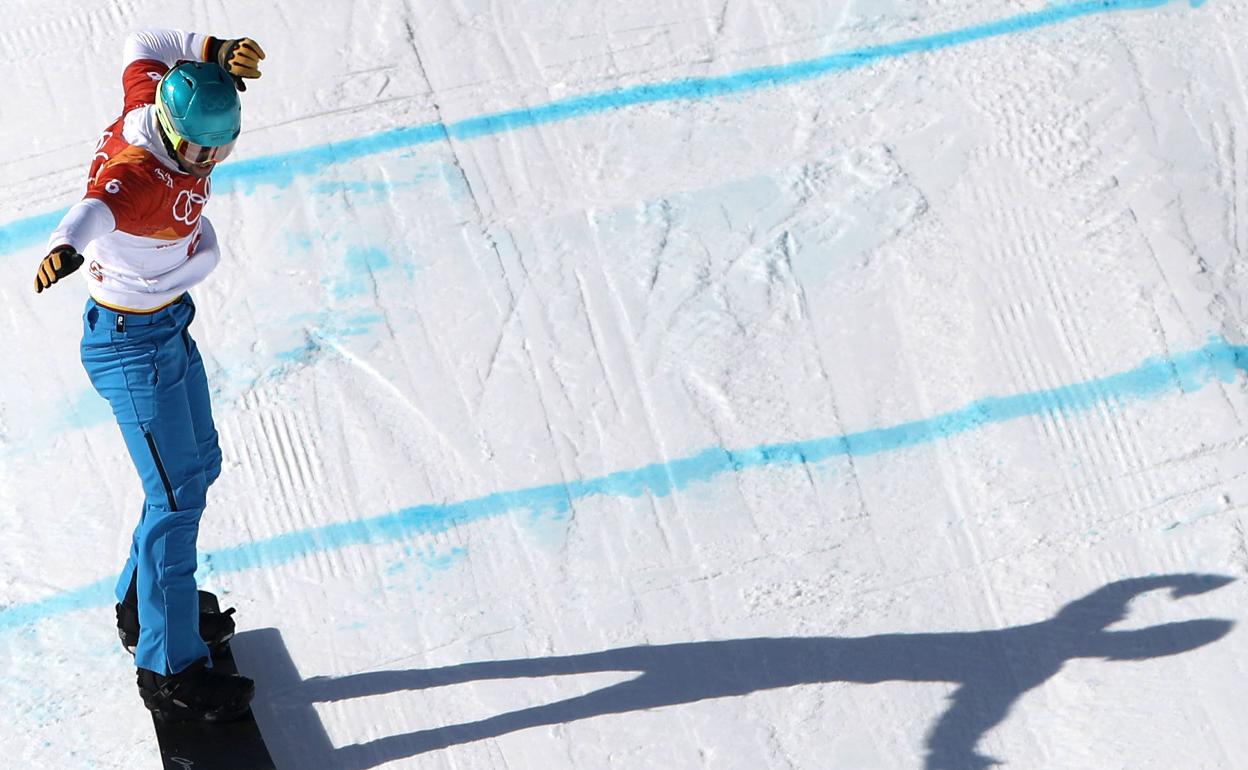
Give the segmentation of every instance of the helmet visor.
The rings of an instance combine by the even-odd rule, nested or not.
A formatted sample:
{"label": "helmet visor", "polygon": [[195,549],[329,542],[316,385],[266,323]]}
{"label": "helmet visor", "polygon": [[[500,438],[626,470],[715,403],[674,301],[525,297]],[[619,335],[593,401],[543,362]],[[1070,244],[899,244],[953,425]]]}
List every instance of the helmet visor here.
{"label": "helmet visor", "polygon": [[237,142],[231,141],[227,144],[216,146],[207,146],[194,143],[180,137],[177,137],[174,143],[175,151],[182,160],[195,165],[214,164],[223,160],[231,154]]}

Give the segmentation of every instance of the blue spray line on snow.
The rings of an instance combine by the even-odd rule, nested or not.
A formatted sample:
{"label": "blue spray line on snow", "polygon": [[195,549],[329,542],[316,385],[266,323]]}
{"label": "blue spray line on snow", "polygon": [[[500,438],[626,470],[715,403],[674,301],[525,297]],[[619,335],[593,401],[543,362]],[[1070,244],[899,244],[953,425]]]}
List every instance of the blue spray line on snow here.
{"label": "blue spray line on snow", "polygon": [[[840,457],[860,457],[910,448],[1022,417],[1084,411],[1099,405],[1113,405],[1124,400],[1156,397],[1172,391],[1194,392],[1214,380],[1231,383],[1239,371],[1248,371],[1248,347],[1217,340],[1199,349],[1167,359],[1152,359],[1132,370],[1076,384],[1019,395],[985,398],[938,416],[906,422],[891,427],[798,442],[767,444],[745,449],[710,448],[695,455],[584,480],[497,493],[456,503],[414,506],[387,515],[307,529],[203,554],[204,562],[215,574],[276,567],[314,554],[353,546],[393,543],[415,536],[441,533],[457,527],[523,510],[535,514],[567,511],[574,502],[595,496],[638,497],[645,495],[663,497],[693,485],[752,468],[779,467],[817,463]],[[111,603],[112,578],[37,601],[0,609],[0,632],[19,629],[49,618]]]}
{"label": "blue spray line on snow", "polygon": [[[315,175],[330,166],[391,151],[444,141],[450,138],[466,140],[648,104],[709,99],[791,84],[863,67],[888,59],[937,51],[993,38],[1023,33],[1097,14],[1162,7],[1176,0],[1096,0],[1050,6],[1044,10],[946,32],[780,65],[769,66],[727,75],[685,79],[597,92],[536,106],[493,113],[448,124],[436,123],[400,128],[368,136],[228,163],[214,174],[214,192],[252,189],[258,183],[287,186],[297,177]],[[65,210],[0,224],[0,253],[7,253],[38,243],[57,225]],[[1202,6],[1205,0],[1187,0],[1192,7]]]}

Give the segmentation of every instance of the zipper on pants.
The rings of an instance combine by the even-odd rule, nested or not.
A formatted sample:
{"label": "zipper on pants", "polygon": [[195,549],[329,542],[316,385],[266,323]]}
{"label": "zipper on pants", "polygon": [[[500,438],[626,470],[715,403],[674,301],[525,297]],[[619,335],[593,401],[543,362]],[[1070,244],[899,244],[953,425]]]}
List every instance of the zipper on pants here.
{"label": "zipper on pants", "polygon": [[176,511],[178,508],[171,483],[157,449],[154,438],[149,431],[144,431],[144,435],[152,455],[167,495],[170,510]]}

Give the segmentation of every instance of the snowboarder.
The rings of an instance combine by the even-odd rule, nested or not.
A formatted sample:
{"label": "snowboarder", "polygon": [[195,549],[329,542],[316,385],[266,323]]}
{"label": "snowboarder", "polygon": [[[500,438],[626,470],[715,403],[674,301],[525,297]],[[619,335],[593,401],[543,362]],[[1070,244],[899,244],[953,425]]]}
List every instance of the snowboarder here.
{"label": "snowboarder", "polygon": [[210,650],[226,643],[235,631],[230,613],[201,613],[195,578],[197,534],[208,488],[220,473],[221,458],[202,359],[188,331],[196,310],[188,292],[215,268],[221,255],[214,229],[202,212],[209,197],[211,170],[229,155],[239,134],[244,79],[258,78],[263,49],[251,38],[226,39],[172,30],[142,30],[125,40],[123,114],[103,132],[90,168],[85,198],[70,209],[52,234],[34,284],[39,293],[88,263],[88,291],[80,358],[94,387],[110,404],[145,491],[145,502],[116,591],[118,629],[124,645],[135,654],[139,691],[146,707],[164,719],[222,721],[245,715],[255,690],[251,679],[212,671]]}

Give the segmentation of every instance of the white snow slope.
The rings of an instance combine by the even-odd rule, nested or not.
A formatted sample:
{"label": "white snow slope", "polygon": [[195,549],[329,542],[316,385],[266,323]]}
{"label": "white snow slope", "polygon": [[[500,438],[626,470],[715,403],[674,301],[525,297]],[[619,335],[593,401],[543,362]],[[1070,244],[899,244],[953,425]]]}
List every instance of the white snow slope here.
{"label": "white snow slope", "polygon": [[259,39],[268,54],[263,77],[244,94],[244,138],[218,174],[209,213],[224,244],[223,266],[195,295],[226,462],[202,524],[201,582],[239,610],[239,664],[260,682],[256,712],[280,768],[927,768],[1246,768],[1248,425],[1248,339],[1248,3],[1243,0],[633,0],[451,0],[300,3],[172,0],[2,0],[0,34],[0,261],[4,336],[0,394],[0,768],[158,768],[153,732],[114,634],[111,592],[142,498],[115,424],[78,363],[82,278],[36,296],[32,280],[50,226],[81,193],[97,135],[121,110],[120,49],[129,29],[156,25]]}

